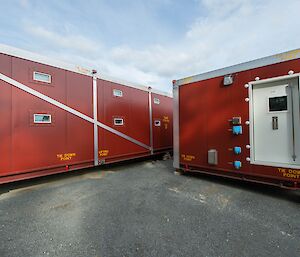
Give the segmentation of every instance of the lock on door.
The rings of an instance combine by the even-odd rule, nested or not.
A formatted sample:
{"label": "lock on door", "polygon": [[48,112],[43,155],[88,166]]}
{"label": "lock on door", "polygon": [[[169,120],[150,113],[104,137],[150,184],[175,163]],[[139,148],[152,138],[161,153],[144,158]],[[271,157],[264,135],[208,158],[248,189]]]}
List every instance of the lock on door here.
{"label": "lock on door", "polygon": [[272,117],[272,129],[274,130],[278,130],[278,117],[276,116],[274,117]]}

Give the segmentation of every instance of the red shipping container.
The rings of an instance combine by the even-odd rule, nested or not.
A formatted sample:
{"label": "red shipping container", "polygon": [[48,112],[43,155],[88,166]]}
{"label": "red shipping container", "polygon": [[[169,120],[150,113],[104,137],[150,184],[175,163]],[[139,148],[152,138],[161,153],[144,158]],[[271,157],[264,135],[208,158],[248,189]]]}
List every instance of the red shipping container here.
{"label": "red shipping container", "polygon": [[96,75],[95,71],[47,59],[38,55],[0,44],[0,115],[2,120],[0,124],[0,135],[1,139],[0,150],[0,183],[3,183],[68,171],[147,156],[172,150],[172,98],[170,94],[161,92],[147,87]]}
{"label": "red shipping container", "polygon": [[190,77],[174,81],[173,93],[174,99],[174,167],[186,171],[200,172],[275,185],[296,189],[300,189],[300,117],[299,112],[300,106],[299,101],[300,49],[280,54]]}

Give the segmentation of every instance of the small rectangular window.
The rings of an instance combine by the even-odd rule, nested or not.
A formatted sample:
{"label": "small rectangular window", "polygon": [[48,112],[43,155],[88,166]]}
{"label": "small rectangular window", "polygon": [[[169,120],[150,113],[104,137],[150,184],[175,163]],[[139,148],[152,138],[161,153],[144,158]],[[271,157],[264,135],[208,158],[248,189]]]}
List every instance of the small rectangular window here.
{"label": "small rectangular window", "polygon": [[51,124],[52,121],[51,116],[50,114],[34,114],[34,123],[41,124]]}
{"label": "small rectangular window", "polygon": [[124,125],[124,121],[123,118],[114,118],[114,125],[119,126],[120,126]]}
{"label": "small rectangular window", "polygon": [[158,127],[161,126],[161,121],[159,120],[155,120],[154,123],[154,125]]}
{"label": "small rectangular window", "polygon": [[49,83],[50,85],[51,81],[51,75],[39,72],[34,71],[33,74],[33,79],[36,81],[47,83]]}
{"label": "small rectangular window", "polygon": [[160,104],[160,99],[156,98],[154,98],[154,104]]}
{"label": "small rectangular window", "polygon": [[275,97],[269,98],[269,111],[272,112],[287,111],[288,109],[287,96],[283,96],[279,97]]}
{"label": "small rectangular window", "polygon": [[113,91],[113,95],[117,97],[123,97],[123,92],[121,90],[115,89]]}

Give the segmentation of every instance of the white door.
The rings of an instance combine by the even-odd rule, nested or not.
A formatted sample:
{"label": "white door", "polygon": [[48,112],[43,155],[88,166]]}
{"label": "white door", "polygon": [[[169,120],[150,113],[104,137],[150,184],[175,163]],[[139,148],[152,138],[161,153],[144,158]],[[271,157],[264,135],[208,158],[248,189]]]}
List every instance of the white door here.
{"label": "white door", "polygon": [[252,96],[253,118],[253,147],[252,155],[253,161],[261,164],[287,167],[300,164],[300,134],[299,105],[299,89],[298,78],[273,82],[257,84],[253,86]]}

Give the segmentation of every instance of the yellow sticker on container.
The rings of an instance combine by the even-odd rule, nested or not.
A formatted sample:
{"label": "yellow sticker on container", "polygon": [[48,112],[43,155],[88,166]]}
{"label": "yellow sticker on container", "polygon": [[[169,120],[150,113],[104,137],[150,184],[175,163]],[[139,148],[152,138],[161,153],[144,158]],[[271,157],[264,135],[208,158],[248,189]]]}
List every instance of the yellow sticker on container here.
{"label": "yellow sticker on container", "polygon": [[109,150],[100,150],[99,152],[99,156],[102,157],[108,156],[109,152]]}
{"label": "yellow sticker on container", "polygon": [[195,156],[191,155],[188,155],[182,154],[181,157],[184,161],[191,161],[195,159]]}
{"label": "yellow sticker on container", "polygon": [[295,179],[300,179],[300,170],[293,169],[279,168],[278,167],[278,172],[282,174],[283,177]]}
{"label": "yellow sticker on container", "polygon": [[72,158],[76,156],[76,153],[63,153],[61,154],[57,154],[57,158],[61,161],[68,161],[72,160]]}
{"label": "yellow sticker on container", "polygon": [[167,123],[171,122],[170,121],[168,116],[164,116],[163,118],[163,122]]}

